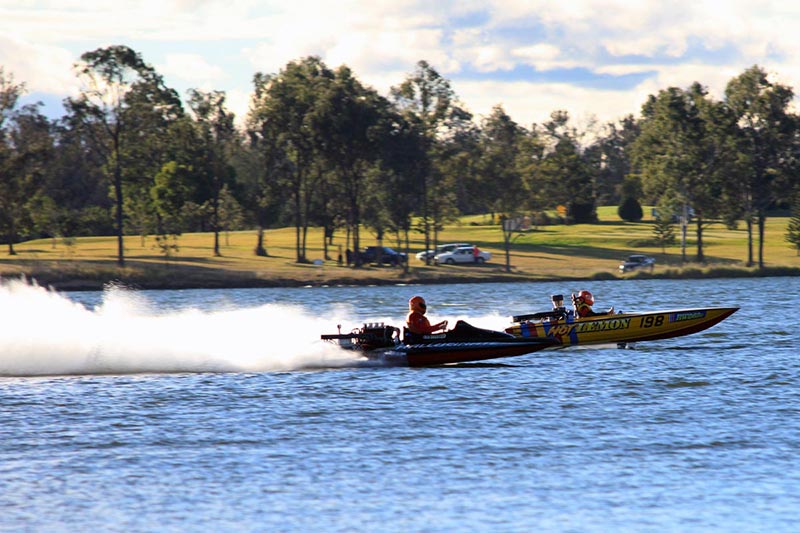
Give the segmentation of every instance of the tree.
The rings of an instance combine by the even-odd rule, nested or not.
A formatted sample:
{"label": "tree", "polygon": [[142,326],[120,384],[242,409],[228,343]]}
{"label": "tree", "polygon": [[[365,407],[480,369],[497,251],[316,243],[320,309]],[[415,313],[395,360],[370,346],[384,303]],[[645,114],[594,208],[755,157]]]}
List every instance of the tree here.
{"label": "tree", "polygon": [[639,124],[631,114],[619,120],[619,124],[609,123],[603,129],[604,133],[585,150],[585,157],[591,168],[594,181],[594,194],[598,205],[619,205],[624,198],[623,192],[625,179],[631,172],[630,147],[639,133]]}
{"label": "tree", "polygon": [[[421,203],[418,185],[427,166],[426,140],[418,126],[388,109],[388,114],[384,117],[381,135],[379,170],[374,189],[382,210],[385,214],[386,222],[403,240],[406,245],[398,247],[408,252],[413,213]],[[402,267],[407,271],[410,262],[405,262]]]}
{"label": "tree", "polygon": [[296,242],[296,259],[298,263],[307,262],[305,254],[305,240],[313,197],[316,191],[312,173],[318,149],[316,138],[310,130],[310,124],[319,96],[334,77],[334,73],[316,56],[288,63],[285,68],[275,75],[256,74],[254,78],[255,91],[249,119],[251,133],[264,151],[264,163],[274,178],[281,180],[291,206],[290,212],[295,226]]}
{"label": "tree", "polygon": [[9,255],[16,255],[14,244],[17,238],[16,223],[18,215],[20,197],[14,193],[20,189],[19,161],[11,141],[9,128],[6,123],[12,115],[18,100],[25,90],[24,84],[18,84],[14,82],[13,74],[6,74],[4,68],[0,66],[0,224],[3,228],[7,240]]}
{"label": "tree", "polygon": [[[471,119],[471,115],[456,103],[456,97],[449,81],[440,75],[427,61],[422,60],[417,63],[416,68],[400,85],[392,88],[390,95],[395,104],[410,123],[419,125],[426,143],[427,158],[422,163],[418,187],[421,195],[421,205],[418,210],[421,220],[421,228],[425,238],[425,249],[431,249],[431,235],[438,222],[437,215],[442,214],[440,199],[436,196],[440,191],[436,184],[441,175],[436,173],[432,163],[435,159],[436,143],[438,138],[444,136],[453,123]],[[430,265],[430,258],[426,258],[426,263]]]}
{"label": "tree", "polygon": [[197,169],[202,177],[201,183],[203,184],[211,214],[211,225],[214,235],[213,256],[220,257],[219,234],[221,227],[221,219],[220,215],[222,190],[234,181],[234,170],[229,161],[231,149],[237,139],[234,124],[234,114],[228,112],[225,106],[226,93],[219,91],[207,93],[196,90],[190,90],[189,105],[195,116],[202,148],[202,159],[197,162]]}
{"label": "tree", "polygon": [[641,185],[637,176],[628,176],[621,185],[621,193],[622,201],[618,208],[618,215],[623,220],[631,222],[639,222],[643,217],[643,211],[638,199],[641,195]]}
{"label": "tree", "polygon": [[[368,178],[380,153],[382,136],[388,133],[389,102],[372,89],[362,85],[349,68],[342,66],[335,71],[333,79],[319,91],[317,104],[309,118],[309,128],[313,133],[315,143],[328,168],[333,169],[346,204],[345,210],[348,223],[351,229],[354,250],[360,250],[360,229],[364,207],[368,202],[371,190]],[[372,216],[369,220],[381,239],[383,235],[383,212],[379,216]],[[360,255],[356,253],[356,266],[360,265]]]}
{"label": "tree", "polygon": [[174,251],[178,250],[177,239],[182,232],[184,212],[183,208],[190,195],[191,187],[191,169],[172,161],[165,164],[162,168],[154,177],[154,183],[150,190],[150,195],[153,201],[157,219],[157,229],[156,238],[159,247],[167,258]]}
{"label": "tree", "polygon": [[674,226],[672,222],[672,217],[670,213],[666,212],[657,215],[653,224],[653,235],[657,244],[661,247],[662,253],[666,255],[666,246],[675,243],[675,235]]}
{"label": "tree", "polygon": [[510,254],[512,241],[515,235],[519,235],[523,220],[526,194],[524,183],[518,167],[518,159],[520,155],[521,140],[527,133],[506,114],[501,106],[495,106],[490,114],[482,123],[480,141],[481,150],[480,171],[484,178],[484,194],[491,203],[492,212],[500,214],[500,226],[503,236],[505,256],[505,267],[507,272],[511,272]]}
{"label": "tree", "polygon": [[34,207],[45,201],[42,197],[47,165],[53,154],[53,138],[51,134],[51,124],[47,118],[39,112],[39,105],[29,105],[12,114],[8,125],[1,130],[0,147],[0,226],[8,239],[9,255],[16,255],[13,245],[17,240],[20,232],[33,230],[36,221]]}
{"label": "tree", "polygon": [[704,262],[703,241],[703,228],[720,213],[722,192],[734,154],[730,129],[732,122],[721,104],[708,98],[705,88],[696,83],[685,91],[674,87],[660,91],[657,96],[650,96],[643,107],[641,133],[633,145],[634,159],[640,171],[645,192],[658,199],[667,196],[672,198],[673,202],[683,206],[682,236],[682,259],[685,260],[685,248],[688,207],[694,211],[697,245],[696,261]]}
{"label": "tree", "polygon": [[84,53],[75,67],[84,87],[78,97],[65,99],[65,107],[72,116],[74,123],[84,129],[91,140],[91,146],[103,159],[112,186],[115,205],[115,222],[118,248],[117,259],[119,266],[124,266],[124,191],[123,186],[127,166],[132,164],[133,158],[129,156],[129,151],[143,145],[141,137],[148,132],[143,130],[141,126],[158,124],[157,118],[171,116],[181,111],[180,101],[174,91],[165,87],[162,79],[153,68],[144,62],[138,53],[126,46],[116,45]]}
{"label": "tree", "polygon": [[544,195],[549,199],[550,208],[564,204],[567,208],[567,221],[571,223],[592,223],[597,221],[594,187],[590,168],[581,151],[581,135],[569,122],[569,114],[565,111],[555,111],[543,126],[542,137],[548,145],[541,160],[537,166],[537,178]]}
{"label": "tree", "polygon": [[738,188],[741,192],[741,198],[748,234],[748,266],[753,265],[752,236],[752,223],[755,218],[758,230],[758,267],[763,268],[764,231],[768,210],[782,190],[786,190],[786,176],[791,158],[789,152],[792,148],[797,125],[788,111],[794,96],[792,88],[781,84],[770,82],[766,73],[760,66],[753,66],[729,82],[725,91],[725,101],[734,116],[740,138],[739,149],[745,162],[740,168],[746,169]]}

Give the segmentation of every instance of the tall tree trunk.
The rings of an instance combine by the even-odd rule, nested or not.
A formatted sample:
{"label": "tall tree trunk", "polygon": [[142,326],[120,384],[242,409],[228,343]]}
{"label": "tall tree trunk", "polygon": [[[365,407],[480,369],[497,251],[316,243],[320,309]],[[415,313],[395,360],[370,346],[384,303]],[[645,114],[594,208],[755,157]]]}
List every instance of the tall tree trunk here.
{"label": "tall tree trunk", "polygon": [[[428,207],[428,179],[427,174],[423,177],[422,184],[422,195],[423,207],[422,211],[423,221],[423,226],[425,238],[425,250],[431,249],[430,226]],[[432,261],[432,257],[428,254],[426,254],[426,265],[430,265]]]}
{"label": "tall tree trunk", "polygon": [[702,218],[699,216],[697,216],[696,228],[697,248],[696,261],[701,263],[705,262],[703,247],[703,235]]}
{"label": "tall tree trunk", "polygon": [[14,248],[13,244],[16,238],[16,232],[13,218],[13,214],[9,223],[9,227],[7,235],[8,235],[8,252],[10,256],[18,255]]}
{"label": "tall tree trunk", "polygon": [[219,190],[215,190],[215,195],[212,201],[212,219],[214,235],[213,257],[221,257],[219,239]]}
{"label": "tall tree trunk", "polygon": [[758,218],[758,268],[763,270],[764,266],[764,259],[763,255],[764,249],[764,245],[765,225],[766,215],[763,213],[759,213]]}
{"label": "tall tree trunk", "polygon": [[119,150],[117,146],[115,149],[116,157],[116,161],[114,167],[114,181],[115,203],[115,220],[117,232],[118,255],[117,262],[119,267],[124,267],[125,262],[124,257],[124,243],[123,212],[123,197],[121,169],[119,163]]}

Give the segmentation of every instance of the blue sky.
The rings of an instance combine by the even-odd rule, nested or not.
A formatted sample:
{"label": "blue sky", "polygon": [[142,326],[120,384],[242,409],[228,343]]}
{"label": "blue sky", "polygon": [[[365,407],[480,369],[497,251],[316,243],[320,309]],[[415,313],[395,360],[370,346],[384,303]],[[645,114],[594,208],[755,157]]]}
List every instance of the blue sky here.
{"label": "blue sky", "polygon": [[499,103],[522,126],[544,122],[553,110],[566,109],[578,126],[587,127],[595,118],[600,124],[638,113],[647,96],[669,86],[687,87],[698,80],[720,99],[727,81],[755,63],[767,69],[772,79],[800,90],[800,62],[794,58],[800,46],[800,4],[783,1],[702,0],[644,1],[596,0],[366,1],[153,0],[105,2],[90,0],[0,0],[0,65],[28,88],[27,101],[43,100],[49,115],[60,115],[59,101],[81,89],[72,67],[83,52],[122,43],[136,50],[183,96],[189,88],[226,91],[230,108],[241,118],[246,112],[255,72],[278,72],[287,62],[311,54],[320,56],[331,68],[346,63],[362,81],[384,94],[413,70],[417,61],[424,59],[450,81],[462,104],[480,119]]}

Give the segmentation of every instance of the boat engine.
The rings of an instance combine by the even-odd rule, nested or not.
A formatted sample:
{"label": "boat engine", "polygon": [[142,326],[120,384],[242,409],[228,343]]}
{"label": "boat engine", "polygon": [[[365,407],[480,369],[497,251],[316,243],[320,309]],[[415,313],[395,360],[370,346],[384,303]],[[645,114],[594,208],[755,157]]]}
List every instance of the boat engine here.
{"label": "boat engine", "polygon": [[398,328],[386,325],[382,323],[365,323],[361,329],[358,336],[359,341],[363,349],[372,349],[386,347],[390,347],[395,345],[395,336],[399,334]]}

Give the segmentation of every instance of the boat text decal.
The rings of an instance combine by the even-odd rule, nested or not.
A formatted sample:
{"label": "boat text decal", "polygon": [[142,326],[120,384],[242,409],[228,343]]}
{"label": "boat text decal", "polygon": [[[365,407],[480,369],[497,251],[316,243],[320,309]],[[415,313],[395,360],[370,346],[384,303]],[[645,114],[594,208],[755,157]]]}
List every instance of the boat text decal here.
{"label": "boat text decal", "polygon": [[685,312],[673,313],[669,315],[669,322],[678,322],[688,320],[693,320],[703,318],[706,316],[706,311],[702,310],[703,311],[695,311]]}
{"label": "boat text decal", "polygon": [[612,319],[570,324],[558,324],[550,326],[544,325],[545,333],[550,336],[563,337],[568,335],[571,337],[576,334],[624,329],[629,329],[631,318],[621,318],[619,319]]}

